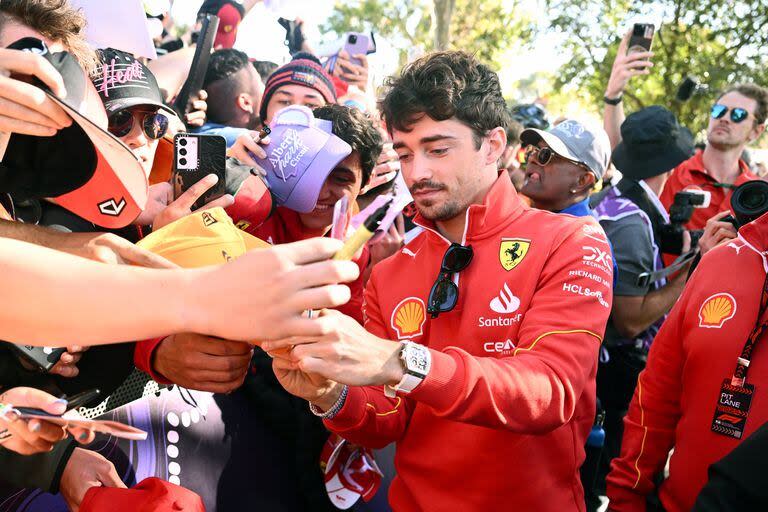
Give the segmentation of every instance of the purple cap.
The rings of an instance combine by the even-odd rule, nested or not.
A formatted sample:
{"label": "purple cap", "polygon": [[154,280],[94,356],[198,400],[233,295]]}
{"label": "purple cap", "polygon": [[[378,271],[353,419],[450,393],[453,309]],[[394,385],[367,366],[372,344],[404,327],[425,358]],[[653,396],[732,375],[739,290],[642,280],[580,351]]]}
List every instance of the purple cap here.
{"label": "purple cap", "polygon": [[265,169],[268,184],[277,204],[299,212],[309,212],[314,209],[324,182],[339,162],[351,154],[351,146],[333,134],[331,121],[315,119],[310,109],[304,106],[292,105],[281,110],[277,113],[271,124],[270,144],[265,147],[267,160],[255,159]]}

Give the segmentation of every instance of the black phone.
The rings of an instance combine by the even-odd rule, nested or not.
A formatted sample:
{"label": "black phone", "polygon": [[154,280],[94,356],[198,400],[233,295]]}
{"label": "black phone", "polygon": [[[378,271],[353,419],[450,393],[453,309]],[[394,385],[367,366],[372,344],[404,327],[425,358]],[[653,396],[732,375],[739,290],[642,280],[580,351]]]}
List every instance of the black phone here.
{"label": "black phone", "polygon": [[174,138],[174,156],[172,178],[172,183],[174,191],[174,198],[177,198],[193,185],[209,174],[217,174],[219,182],[206,192],[195,202],[193,209],[196,209],[224,195],[226,188],[226,141],[224,137],[218,135],[183,133],[178,133]]}
{"label": "black phone", "polygon": [[643,23],[636,23],[633,27],[632,33],[629,41],[627,53],[647,52],[651,50],[655,27],[653,24]]}
{"label": "black phone", "polygon": [[172,107],[176,112],[181,120],[184,121],[191,94],[197,94],[202,87],[207,70],[210,57],[213,48],[213,44],[219,23],[219,18],[211,14],[207,14],[202,17],[202,25],[196,43],[195,51],[189,74],[181,89],[173,103]]}
{"label": "black phone", "polygon": [[[100,395],[101,391],[97,387],[68,397],[64,396],[63,398],[67,400],[67,407],[65,412],[81,407],[91,402]],[[48,413],[40,409],[20,406],[14,406],[14,409],[20,413],[22,419],[28,416],[39,416],[55,418],[62,416]]]}
{"label": "black phone", "polygon": [[41,370],[47,372],[55,365],[66,351],[66,347],[42,347],[20,344],[11,344],[12,349],[25,360]]}

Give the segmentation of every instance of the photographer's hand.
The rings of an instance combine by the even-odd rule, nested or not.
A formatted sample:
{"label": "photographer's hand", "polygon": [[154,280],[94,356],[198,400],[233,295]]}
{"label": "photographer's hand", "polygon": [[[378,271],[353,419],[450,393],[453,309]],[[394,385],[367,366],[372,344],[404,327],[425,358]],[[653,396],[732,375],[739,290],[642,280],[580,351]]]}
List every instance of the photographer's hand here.
{"label": "photographer's hand", "polygon": [[698,243],[698,247],[703,255],[710,250],[719,245],[735,238],[738,234],[737,230],[731,223],[722,221],[723,218],[731,214],[730,210],[719,213],[707,220],[703,233]]}
{"label": "photographer's hand", "polygon": [[10,77],[11,74],[37,77],[51,89],[54,94],[62,98],[66,97],[66,90],[61,76],[50,63],[40,56],[32,53],[18,50],[0,49],[0,132],[10,132],[36,136],[52,136],[59,130],[71,125],[72,119],[38,87]]}

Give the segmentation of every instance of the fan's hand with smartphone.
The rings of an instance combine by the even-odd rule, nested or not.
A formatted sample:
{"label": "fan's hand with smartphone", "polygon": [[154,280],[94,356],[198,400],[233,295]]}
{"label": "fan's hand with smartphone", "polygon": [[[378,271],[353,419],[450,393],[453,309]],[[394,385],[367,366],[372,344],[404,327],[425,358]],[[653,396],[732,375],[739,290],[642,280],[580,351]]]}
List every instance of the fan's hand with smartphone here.
{"label": "fan's hand with smartphone", "polygon": [[[194,184],[173,201],[156,216],[153,223],[153,229],[156,230],[192,213],[193,205],[212,188],[217,187],[220,178],[215,174],[210,174]],[[225,194],[203,205],[200,209],[208,209],[218,207],[226,208],[230,206],[234,203],[234,196]]]}
{"label": "fan's hand with smartphone", "polygon": [[368,81],[369,70],[368,69],[368,61],[365,52],[359,53],[351,53],[345,48],[338,53],[332,74],[340,78],[351,85],[355,85],[362,90],[366,90]]}
{"label": "fan's hand with smartphone", "polygon": [[0,394],[0,447],[25,455],[50,451],[56,443],[64,439],[70,433],[80,442],[84,444],[90,443],[94,438],[94,434],[91,430],[79,427],[69,427],[65,429],[54,423],[38,418],[28,419],[24,417],[26,411],[35,411],[54,416],[59,416],[63,414],[69,409],[68,402],[57,398],[41,390],[25,387],[17,387]]}
{"label": "fan's hand with smartphone", "polygon": [[55,365],[49,370],[48,374],[54,374],[69,378],[74,378],[79,374],[79,370],[77,364],[82,357],[84,352],[88,350],[89,347],[79,346],[72,345],[74,346],[68,346],[66,352],[63,352]]}
{"label": "fan's hand with smartphone", "polygon": [[262,172],[263,170],[256,161],[254,157],[264,160],[267,156],[264,146],[267,146],[270,142],[268,128],[259,132],[255,131],[251,131],[241,134],[227,151],[227,156],[236,159],[241,163],[255,168]]}
{"label": "fan's hand with smartphone", "polygon": [[605,98],[615,99],[621,96],[631,78],[640,75],[648,75],[654,64],[651,60],[654,54],[650,51],[653,34],[653,25],[647,24],[635,24],[625,35],[619,45],[605,93]]}

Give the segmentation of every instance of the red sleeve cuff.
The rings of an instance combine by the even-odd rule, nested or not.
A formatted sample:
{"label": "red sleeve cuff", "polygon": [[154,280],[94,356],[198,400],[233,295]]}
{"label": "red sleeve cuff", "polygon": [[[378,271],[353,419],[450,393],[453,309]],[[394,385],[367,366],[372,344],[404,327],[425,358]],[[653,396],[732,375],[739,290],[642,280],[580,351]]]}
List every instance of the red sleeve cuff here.
{"label": "red sleeve cuff", "polygon": [[174,384],[159,373],[154,371],[152,367],[152,357],[155,350],[160,343],[166,338],[164,337],[141,341],[136,344],[134,354],[134,364],[137,368],[151,376],[154,380],[160,384],[165,384],[167,385]]}
{"label": "red sleeve cuff", "polygon": [[364,391],[362,387],[353,386],[349,386],[346,399],[342,407],[333,419],[323,421],[328,429],[338,433],[356,428],[364,419],[365,414],[366,400]]}
{"label": "red sleeve cuff", "polygon": [[[427,376],[408,396],[414,400],[439,410],[445,410],[455,403],[463,384],[463,377],[460,373],[460,368],[458,359],[447,353],[430,349],[431,357],[431,366]],[[449,347],[448,350],[456,350]]]}

